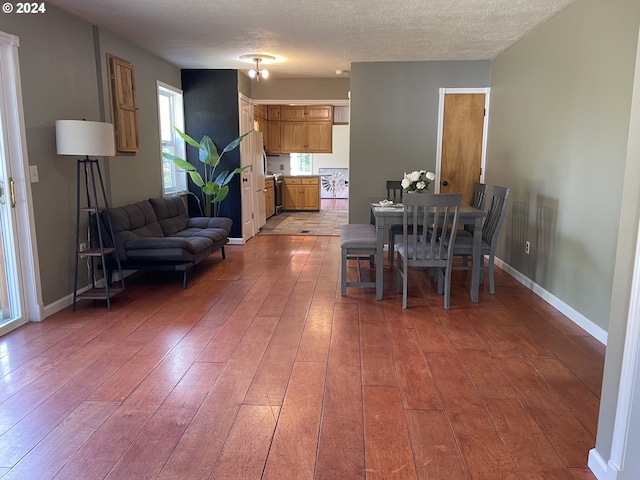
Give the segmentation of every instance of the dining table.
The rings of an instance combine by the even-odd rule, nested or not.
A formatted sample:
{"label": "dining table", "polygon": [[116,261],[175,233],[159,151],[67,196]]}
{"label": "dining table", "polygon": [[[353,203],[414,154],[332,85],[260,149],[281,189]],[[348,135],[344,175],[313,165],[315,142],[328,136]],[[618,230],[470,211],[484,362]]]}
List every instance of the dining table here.
{"label": "dining table", "polygon": [[[376,260],[375,264],[376,286],[376,300],[382,300],[383,296],[384,275],[383,256],[387,226],[393,224],[403,224],[404,206],[400,203],[389,203],[385,202],[381,204],[379,199],[370,199],[371,211],[371,223],[375,225],[376,231]],[[467,205],[462,205],[459,210],[459,225],[473,225],[472,276],[471,274],[470,297],[472,302],[477,303],[479,296],[480,275],[483,271],[480,267],[483,260],[481,253],[482,232],[483,222],[487,212]]]}

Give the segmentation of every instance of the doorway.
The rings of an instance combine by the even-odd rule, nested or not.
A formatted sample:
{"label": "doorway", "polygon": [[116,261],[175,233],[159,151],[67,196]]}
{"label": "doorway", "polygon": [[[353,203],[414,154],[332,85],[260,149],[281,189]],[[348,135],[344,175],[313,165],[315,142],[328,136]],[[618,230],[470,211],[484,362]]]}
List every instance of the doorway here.
{"label": "doorway", "polygon": [[435,193],[448,193],[463,192],[463,203],[470,204],[472,189],[475,182],[484,182],[485,174],[486,146],[490,88],[451,89],[441,88],[440,92],[438,138]]}
{"label": "doorway", "polygon": [[0,305],[1,303],[0,335],[14,329],[30,320],[41,321],[41,299],[33,223],[33,215],[26,152],[26,147],[17,50],[19,43],[18,37],[0,32],[0,246]]}

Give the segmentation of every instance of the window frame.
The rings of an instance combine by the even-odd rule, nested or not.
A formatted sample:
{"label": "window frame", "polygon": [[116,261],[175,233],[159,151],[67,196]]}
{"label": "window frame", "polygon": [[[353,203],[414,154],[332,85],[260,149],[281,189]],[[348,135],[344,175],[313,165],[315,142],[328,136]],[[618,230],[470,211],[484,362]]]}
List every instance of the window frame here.
{"label": "window frame", "polygon": [[[186,143],[177,133],[172,127],[171,130],[171,140],[163,140],[163,108],[161,108],[161,97],[167,97],[169,100],[169,124],[176,127],[184,132],[184,124],[183,91],[182,90],[160,81],[157,81],[157,99],[161,170],[161,180],[163,196],[182,195],[188,193],[188,188],[187,173],[179,168],[172,162],[164,158],[162,154],[165,150],[178,157],[186,159]],[[171,184],[166,183],[166,178],[165,169],[169,169],[169,176],[172,180]]]}

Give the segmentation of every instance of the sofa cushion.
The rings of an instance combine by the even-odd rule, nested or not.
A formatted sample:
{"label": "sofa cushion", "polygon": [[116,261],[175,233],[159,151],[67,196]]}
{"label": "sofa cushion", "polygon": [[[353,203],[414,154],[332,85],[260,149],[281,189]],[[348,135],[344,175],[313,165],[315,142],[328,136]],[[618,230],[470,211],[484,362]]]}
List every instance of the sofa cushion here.
{"label": "sofa cushion", "polygon": [[[162,238],[164,235],[155,213],[149,201],[145,200],[134,204],[126,205],[121,207],[111,208],[109,211],[116,246],[120,260],[125,260],[128,258],[125,246],[126,242],[134,239],[143,238]],[[103,223],[106,219],[106,212],[103,212]]]}
{"label": "sofa cushion", "polygon": [[177,196],[161,198],[152,198],[148,200],[154,210],[159,223],[165,236],[170,236],[187,228],[189,221],[189,216],[186,210],[183,199]]}
{"label": "sofa cushion", "polygon": [[193,261],[203,256],[209,256],[213,242],[211,239],[203,237],[195,237],[191,238],[179,237],[164,237],[162,238],[143,238],[131,239],[125,243],[128,258],[137,261]]}

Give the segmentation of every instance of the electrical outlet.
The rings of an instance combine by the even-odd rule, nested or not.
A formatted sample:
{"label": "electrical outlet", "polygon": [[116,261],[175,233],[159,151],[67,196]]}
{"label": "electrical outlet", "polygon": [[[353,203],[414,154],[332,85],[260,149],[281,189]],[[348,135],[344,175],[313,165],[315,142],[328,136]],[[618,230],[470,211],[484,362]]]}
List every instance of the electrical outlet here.
{"label": "electrical outlet", "polygon": [[80,243],[79,250],[80,248],[80,252],[81,252],[87,249],[87,244],[85,243]]}
{"label": "electrical outlet", "polygon": [[529,255],[530,253],[530,245],[531,247],[530,241],[526,241],[525,244],[525,254]]}

